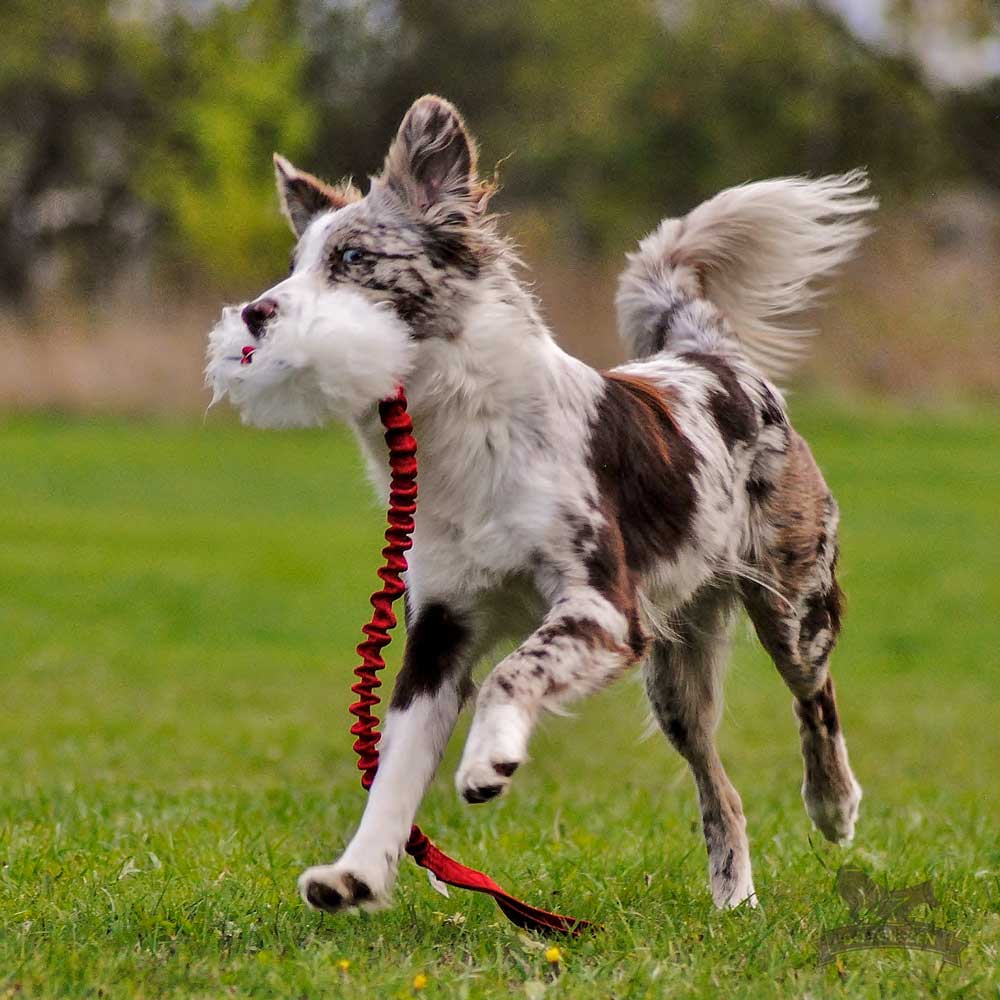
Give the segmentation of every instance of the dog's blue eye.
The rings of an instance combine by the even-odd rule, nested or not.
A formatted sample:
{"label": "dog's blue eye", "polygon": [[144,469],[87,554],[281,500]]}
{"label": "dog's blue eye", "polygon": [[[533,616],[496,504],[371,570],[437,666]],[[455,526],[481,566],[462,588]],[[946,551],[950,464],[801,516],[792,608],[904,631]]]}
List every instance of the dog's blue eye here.
{"label": "dog's blue eye", "polygon": [[342,260],[347,264],[355,264],[360,262],[364,256],[364,251],[357,248],[347,248],[342,253]]}

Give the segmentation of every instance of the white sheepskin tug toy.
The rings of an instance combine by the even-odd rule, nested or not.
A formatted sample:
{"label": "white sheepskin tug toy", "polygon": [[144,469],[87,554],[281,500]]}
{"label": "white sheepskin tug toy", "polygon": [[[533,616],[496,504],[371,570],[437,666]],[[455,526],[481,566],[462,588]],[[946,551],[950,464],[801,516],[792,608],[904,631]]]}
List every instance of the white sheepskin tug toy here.
{"label": "white sheepskin tug toy", "polygon": [[213,392],[211,406],[228,396],[246,424],[272,428],[320,426],[332,420],[350,421],[359,417],[377,401],[389,396],[402,384],[413,363],[414,345],[407,326],[387,304],[375,304],[348,288],[303,294],[303,289],[290,289],[295,277],[276,285],[270,294],[279,307],[267,324],[266,334],[252,336],[243,317],[243,306],[227,306],[209,338],[206,381]]}

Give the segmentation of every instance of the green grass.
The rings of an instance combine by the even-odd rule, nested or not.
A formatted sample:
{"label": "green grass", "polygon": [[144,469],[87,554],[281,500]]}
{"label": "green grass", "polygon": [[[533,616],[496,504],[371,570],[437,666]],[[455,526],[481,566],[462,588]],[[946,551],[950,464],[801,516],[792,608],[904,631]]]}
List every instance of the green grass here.
{"label": "green grass", "polygon": [[[270,434],[238,428],[215,416],[206,427],[18,417],[0,428],[0,997],[410,997],[415,974],[427,974],[426,997],[997,996],[1000,940],[998,814],[1000,603],[1000,420],[996,412],[940,418],[814,405],[798,414],[843,508],[843,577],[850,617],[833,665],[853,763],[866,792],[856,844],[843,852],[812,833],[799,799],[800,767],[790,700],[773,668],[745,637],[736,649],[720,739],[725,759],[746,806],[761,907],[721,915],[711,907],[693,788],[684,768],[659,737],[637,742],[645,717],[639,686],[628,681],[582,705],[576,718],[547,720],[507,800],[473,809],[459,805],[451,781],[462,732],[420,815],[443,847],[533,901],[601,921],[604,932],[564,943],[560,973],[548,967],[538,941],[511,928],[488,899],[456,892],[445,901],[411,863],[403,868],[392,911],[335,919],[306,911],[293,892],[300,868],[336,856],[363,805],[347,733],[348,677],[374,574],[381,522],[347,436],[330,432]],[[892,888],[931,878],[941,905],[928,918],[969,942],[958,970],[923,952],[851,952],[837,965],[816,965],[819,933],[848,919],[831,879],[843,861],[858,863]]]}

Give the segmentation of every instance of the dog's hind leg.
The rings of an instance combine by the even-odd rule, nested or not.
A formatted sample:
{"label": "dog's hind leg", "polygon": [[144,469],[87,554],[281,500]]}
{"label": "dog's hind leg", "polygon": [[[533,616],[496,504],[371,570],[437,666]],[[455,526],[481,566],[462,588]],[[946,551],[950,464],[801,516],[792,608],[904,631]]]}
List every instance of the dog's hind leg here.
{"label": "dog's hind leg", "polygon": [[299,890],[304,900],[315,908],[333,912],[354,907],[375,908],[387,905],[401,857],[419,804],[436,770],[462,704],[470,690],[469,669],[478,652],[472,619],[441,603],[431,603],[408,617],[409,628],[403,666],[397,678],[380,745],[380,764],[358,829],[337,863],[310,867],[299,878]]}
{"label": "dog's hind leg", "polygon": [[828,840],[845,843],[852,840],[862,792],[850,768],[845,740],[841,730],[828,661],[840,630],[843,597],[836,579],[838,509],[804,441],[793,432],[783,473],[776,481],[752,492],[759,535],[757,569],[774,587],[746,583],[742,586],[744,603],[760,639],[795,698],[805,773],[802,794],[809,817]]}
{"label": "dog's hind leg", "polygon": [[745,820],[739,795],[727,776],[716,748],[714,736],[722,706],[722,685],[735,603],[734,595],[708,591],[681,611],[671,624],[677,639],[655,641],[645,667],[646,689],[657,721],[670,741],[688,763],[697,787],[708,854],[711,893],[718,908],[735,906],[745,901],[756,906]]}

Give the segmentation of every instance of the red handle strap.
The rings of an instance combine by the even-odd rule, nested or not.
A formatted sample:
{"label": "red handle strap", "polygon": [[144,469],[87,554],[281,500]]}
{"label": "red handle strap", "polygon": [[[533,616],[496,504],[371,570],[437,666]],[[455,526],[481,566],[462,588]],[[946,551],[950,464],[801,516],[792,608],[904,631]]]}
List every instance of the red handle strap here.
{"label": "red handle strap", "polygon": [[[371,621],[362,628],[365,638],[356,649],[363,662],[353,671],[358,679],[350,688],[359,699],[348,709],[357,719],[349,731],[356,737],[354,749],[359,758],[358,767],[362,772],[361,784],[367,790],[371,788],[378,766],[379,720],[371,710],[381,701],[375,692],[382,685],[377,673],[386,666],[381,652],[391,641],[390,631],[398,623],[391,605],[406,592],[401,575],[407,568],[405,553],[411,548],[417,495],[416,474],[416,445],[404,393],[401,388],[395,397],[378,404],[389,452],[391,478],[385,546],[382,551],[384,563],[377,573],[384,586],[370,597],[374,611]],[[593,925],[588,921],[554,913],[528,905],[507,893],[486,874],[462,865],[445,854],[414,824],[405,848],[418,864],[449,885],[491,895],[509,919],[522,928],[575,935]]]}

